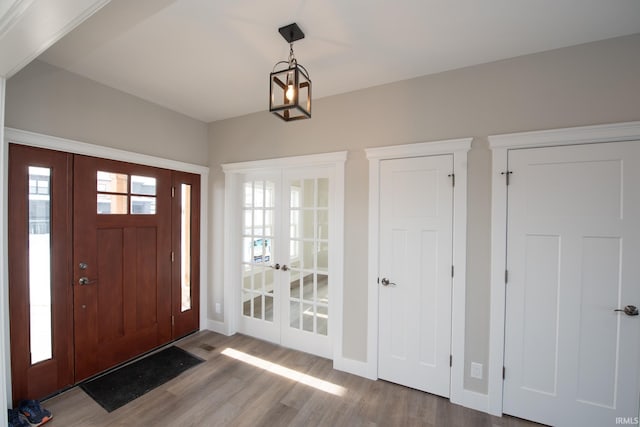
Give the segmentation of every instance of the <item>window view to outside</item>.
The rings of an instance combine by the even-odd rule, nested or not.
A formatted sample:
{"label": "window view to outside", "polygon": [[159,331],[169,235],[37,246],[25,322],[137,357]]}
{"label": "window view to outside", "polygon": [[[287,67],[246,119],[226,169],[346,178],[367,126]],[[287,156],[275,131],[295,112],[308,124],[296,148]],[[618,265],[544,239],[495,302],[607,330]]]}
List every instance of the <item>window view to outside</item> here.
{"label": "window view to outside", "polygon": [[51,240],[50,233],[50,204],[51,200],[50,187],[50,169],[30,166],[29,171],[29,192],[28,196],[29,208],[29,290],[30,312],[30,343],[31,363],[33,364],[52,358],[51,284],[50,251]]}
{"label": "window view to outside", "polygon": [[[104,214],[152,214],[156,214],[156,178],[140,176],[115,173],[102,171],[97,171],[97,214]],[[129,188],[129,177],[131,181],[131,188]]]}

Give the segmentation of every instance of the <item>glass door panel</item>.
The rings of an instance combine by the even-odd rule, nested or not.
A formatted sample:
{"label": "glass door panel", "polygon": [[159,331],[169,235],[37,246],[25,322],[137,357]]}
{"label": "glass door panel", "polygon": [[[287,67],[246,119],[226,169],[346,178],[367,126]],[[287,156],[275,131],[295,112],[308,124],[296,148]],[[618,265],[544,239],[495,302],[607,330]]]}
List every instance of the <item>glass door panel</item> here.
{"label": "glass door panel", "polygon": [[277,335],[277,328],[275,324],[277,285],[276,268],[280,267],[274,259],[279,242],[276,231],[276,202],[277,180],[265,177],[252,177],[246,176],[242,186],[241,239],[242,243],[241,266],[242,284],[240,313],[243,320],[240,322],[250,330],[257,328],[256,332],[265,328],[271,329],[270,334]]}
{"label": "glass door panel", "polygon": [[290,268],[289,295],[289,327],[301,331],[324,336],[328,335],[328,316],[329,280],[328,265],[329,193],[328,178],[308,178],[291,180],[289,184],[289,237],[290,243],[289,262]]}

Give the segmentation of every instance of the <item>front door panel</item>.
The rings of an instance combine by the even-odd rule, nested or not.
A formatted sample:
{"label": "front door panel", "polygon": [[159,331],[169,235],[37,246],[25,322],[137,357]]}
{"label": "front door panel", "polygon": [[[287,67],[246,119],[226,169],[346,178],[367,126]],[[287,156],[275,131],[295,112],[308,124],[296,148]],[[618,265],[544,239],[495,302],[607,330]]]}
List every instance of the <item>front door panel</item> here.
{"label": "front door panel", "polygon": [[75,156],[74,177],[74,251],[73,262],[74,284],[75,340],[76,382],[170,341],[172,335],[171,324],[171,171],[83,156]]}

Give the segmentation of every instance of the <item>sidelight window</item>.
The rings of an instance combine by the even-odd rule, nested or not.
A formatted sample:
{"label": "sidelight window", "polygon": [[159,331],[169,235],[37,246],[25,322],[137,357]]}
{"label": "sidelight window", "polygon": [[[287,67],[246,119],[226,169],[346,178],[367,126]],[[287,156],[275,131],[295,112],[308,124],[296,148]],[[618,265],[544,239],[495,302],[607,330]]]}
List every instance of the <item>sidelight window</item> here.
{"label": "sidelight window", "polygon": [[49,190],[50,186],[51,168],[29,166],[29,219],[29,298],[30,320],[30,343],[31,365],[52,358],[52,323],[51,300],[51,236],[50,232],[51,216],[51,195]]}

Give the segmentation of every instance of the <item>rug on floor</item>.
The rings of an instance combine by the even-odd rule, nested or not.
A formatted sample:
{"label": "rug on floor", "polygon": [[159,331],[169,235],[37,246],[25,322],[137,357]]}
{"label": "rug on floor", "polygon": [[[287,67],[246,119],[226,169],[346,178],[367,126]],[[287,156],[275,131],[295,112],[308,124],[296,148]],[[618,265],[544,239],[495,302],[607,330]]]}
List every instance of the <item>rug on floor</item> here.
{"label": "rug on floor", "polygon": [[181,374],[183,372],[203,362],[203,360],[176,346],[172,346],[127,365],[123,366],[94,379],[85,382],[80,385],[82,389],[107,411],[111,412],[128,403]]}

